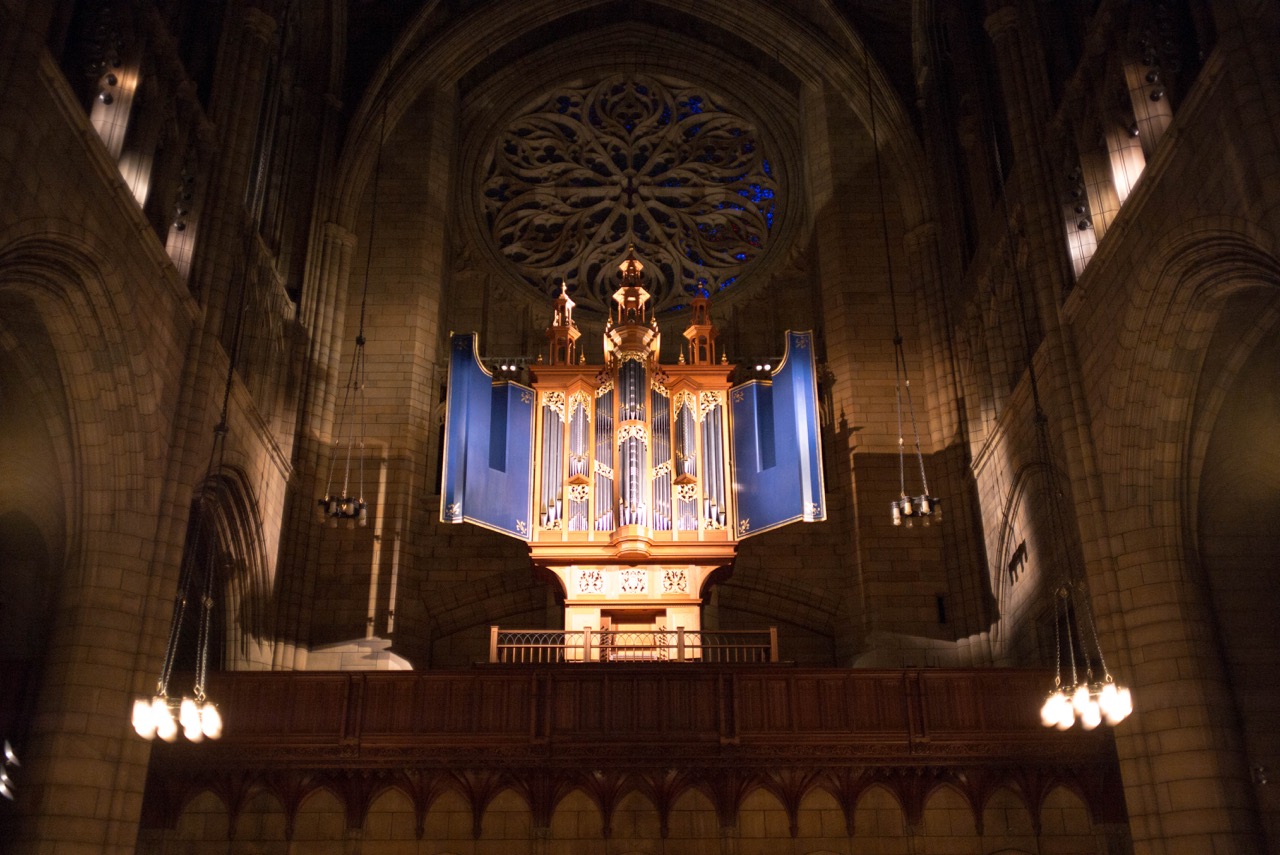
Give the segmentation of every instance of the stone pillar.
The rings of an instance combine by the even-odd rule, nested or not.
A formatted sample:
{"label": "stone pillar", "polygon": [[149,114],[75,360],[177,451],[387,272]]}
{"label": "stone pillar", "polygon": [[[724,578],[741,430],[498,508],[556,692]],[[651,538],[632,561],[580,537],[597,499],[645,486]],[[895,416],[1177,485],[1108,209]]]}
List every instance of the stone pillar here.
{"label": "stone pillar", "polygon": [[[829,520],[847,529],[855,543],[860,542],[853,468],[854,453],[862,437],[852,427],[864,424],[855,404],[858,360],[853,352],[860,338],[855,330],[856,314],[853,280],[859,267],[854,256],[859,243],[845,205],[849,198],[866,198],[865,193],[875,191],[862,173],[861,197],[853,195],[849,161],[866,163],[870,145],[846,104],[841,116],[833,116],[828,102],[833,98],[824,86],[807,86],[801,97],[801,117],[806,171],[805,176],[810,220],[814,223],[813,274],[820,284],[821,337],[827,365],[832,375],[833,446],[826,455],[831,467],[826,473],[826,491],[838,494],[839,503],[829,500]],[[865,600],[855,583],[840,592],[852,617],[845,635],[836,639],[841,661],[847,661],[866,646]],[[861,575],[862,549],[849,549],[842,558],[848,577],[857,580]],[[837,150],[846,153],[845,159],[837,158]]]}
{"label": "stone pillar", "polygon": [[277,642],[272,667],[289,669],[306,667],[306,639],[302,635],[303,603],[313,588],[307,581],[316,556],[309,554],[308,546],[318,538],[315,503],[323,495],[336,407],[342,382],[339,373],[352,259],[357,240],[353,233],[333,222],[325,222],[319,230],[319,246],[308,278],[309,292],[304,295],[302,313],[310,335],[304,372],[305,382],[295,454],[295,464],[286,502],[286,537],[277,602]]}
{"label": "stone pillar", "polygon": [[[216,166],[205,193],[208,202],[201,214],[201,238],[195,248],[191,283],[206,307],[206,326],[227,343],[234,328],[234,319],[226,319],[229,298],[242,286],[236,279],[238,258],[247,264],[245,235],[248,225],[244,202],[251,172],[261,110],[277,25],[275,19],[259,8],[244,8],[237,32],[228,33],[224,41],[234,51],[221,63],[209,112],[218,130],[219,151]],[[249,272],[241,267],[239,275],[247,279]]]}
{"label": "stone pillar", "polygon": [[[93,440],[77,461],[81,534],[63,572],[61,597],[42,674],[40,696],[31,728],[32,751],[22,758],[20,810],[25,817],[15,839],[3,841],[6,853],[99,852],[129,855],[134,852],[150,745],[131,731],[128,718],[132,698],[155,691],[176,589],[193,485],[212,443],[208,377],[218,371],[217,344],[197,333],[188,340],[174,419],[163,423],[171,435],[142,440],[145,431],[161,431],[160,417],[145,418],[121,405],[114,391],[116,377],[69,376],[67,392],[77,400],[94,402],[75,416]],[[138,455],[107,459],[121,445],[153,441],[165,450],[165,457]]]}

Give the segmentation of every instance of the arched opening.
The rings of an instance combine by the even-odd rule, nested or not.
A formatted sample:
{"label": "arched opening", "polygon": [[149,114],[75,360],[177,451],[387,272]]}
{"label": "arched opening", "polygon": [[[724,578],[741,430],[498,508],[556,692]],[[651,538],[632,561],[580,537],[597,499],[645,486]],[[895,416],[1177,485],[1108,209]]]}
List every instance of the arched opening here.
{"label": "arched opening", "polygon": [[5,564],[0,576],[0,687],[0,737],[21,744],[33,711],[39,676],[52,616],[54,598],[53,571],[49,549],[39,529],[28,516],[19,512],[0,513],[0,553]]}
{"label": "arched opening", "polygon": [[[1280,531],[1274,522],[1280,514],[1280,340],[1273,334],[1247,356],[1223,397],[1206,445],[1198,492],[1198,548],[1230,682],[1242,725],[1245,759],[1255,780],[1280,750],[1280,738],[1274,726],[1274,711],[1280,703],[1280,690],[1274,676],[1280,663],[1280,633],[1269,608],[1258,606],[1280,600]],[[1271,841],[1280,840],[1280,820],[1275,819],[1280,801],[1266,786],[1253,788],[1264,803],[1263,817],[1273,817],[1267,831]]]}

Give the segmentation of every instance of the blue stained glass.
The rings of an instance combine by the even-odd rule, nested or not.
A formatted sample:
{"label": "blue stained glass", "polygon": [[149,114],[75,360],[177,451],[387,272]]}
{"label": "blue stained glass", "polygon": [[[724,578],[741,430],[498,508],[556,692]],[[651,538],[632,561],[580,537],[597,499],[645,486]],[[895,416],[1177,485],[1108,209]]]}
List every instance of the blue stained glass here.
{"label": "blue stained glass", "polygon": [[762,169],[766,175],[772,178],[773,174],[771,165],[768,159],[764,159],[762,162]]}
{"label": "blue stained glass", "polygon": [[690,113],[695,114],[703,113],[703,99],[697,96],[688,97],[687,103]]}
{"label": "blue stained glass", "polygon": [[765,187],[759,184],[752,184],[747,188],[739,191],[739,195],[745,197],[758,204],[766,200],[774,198],[774,192],[771,188]]}
{"label": "blue stained glass", "polygon": [[748,257],[746,253],[737,253],[732,256],[737,260],[740,261],[746,261]]}

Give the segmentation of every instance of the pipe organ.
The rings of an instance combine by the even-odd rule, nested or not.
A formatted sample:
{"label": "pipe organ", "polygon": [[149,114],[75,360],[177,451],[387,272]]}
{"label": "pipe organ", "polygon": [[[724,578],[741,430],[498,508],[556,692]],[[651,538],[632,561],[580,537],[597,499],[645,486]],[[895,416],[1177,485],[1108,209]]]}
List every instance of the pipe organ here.
{"label": "pipe organ", "polygon": [[703,587],[715,569],[731,566],[739,540],[791,522],[825,520],[812,334],[789,332],[784,360],[763,377],[731,387],[732,366],[717,354],[707,297],[694,297],[684,351],[676,364],[660,363],[660,326],[647,310],[648,293],[641,284],[641,263],[632,252],[621,265],[622,279],[603,337],[604,364],[588,364],[580,352],[572,301],[562,287],[548,331],[548,358],[532,366],[529,387],[490,373],[478,357],[475,335],[452,336],[441,513],[445,522],[472,522],[527,541],[533,563],[554,572],[565,588],[565,630],[598,629],[651,632],[699,629]]}

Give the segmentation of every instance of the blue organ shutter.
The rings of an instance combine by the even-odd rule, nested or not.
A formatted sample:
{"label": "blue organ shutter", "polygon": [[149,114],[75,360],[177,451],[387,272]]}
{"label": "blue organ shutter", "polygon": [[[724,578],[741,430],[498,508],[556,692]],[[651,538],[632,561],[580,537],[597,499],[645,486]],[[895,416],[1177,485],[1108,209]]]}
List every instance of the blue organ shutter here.
{"label": "blue organ shutter", "polygon": [[452,336],[447,399],[441,514],[443,522],[469,522],[528,541],[531,535],[532,462],[534,390],[513,382],[496,382],[478,360],[475,334],[459,334]]}
{"label": "blue organ shutter", "polygon": [[730,389],[730,424],[736,519],[734,532],[739,539],[798,520],[815,521],[826,518],[824,498],[815,367],[812,333],[787,332],[787,350],[781,365],[772,372],[771,381],[752,381]]}

